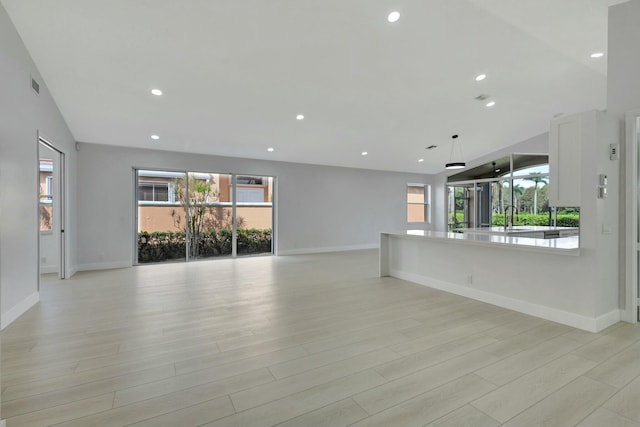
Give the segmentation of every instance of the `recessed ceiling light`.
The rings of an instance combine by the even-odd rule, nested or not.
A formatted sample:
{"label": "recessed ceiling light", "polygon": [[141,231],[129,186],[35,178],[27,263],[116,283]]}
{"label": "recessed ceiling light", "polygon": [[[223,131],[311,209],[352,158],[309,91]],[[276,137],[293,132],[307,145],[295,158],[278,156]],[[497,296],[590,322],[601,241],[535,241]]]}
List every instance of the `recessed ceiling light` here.
{"label": "recessed ceiling light", "polygon": [[400,13],[398,11],[394,11],[390,13],[389,14],[387,18],[388,22],[392,22],[391,23],[398,21],[400,17]]}
{"label": "recessed ceiling light", "polygon": [[424,162],[424,159],[422,158],[417,161],[419,162]]}
{"label": "recessed ceiling light", "polygon": [[491,107],[495,106],[496,102],[495,101],[491,101],[487,103],[486,106],[487,107]]}
{"label": "recessed ceiling light", "polygon": [[158,89],[153,89],[152,88],[151,93],[156,96],[161,96],[163,94],[162,90]]}
{"label": "recessed ceiling light", "polygon": [[266,150],[269,152],[273,152],[274,150],[274,148],[272,147],[270,147]]}
{"label": "recessed ceiling light", "polygon": [[151,139],[155,140],[159,140],[160,138],[159,136],[154,134],[155,135],[151,135]]}
{"label": "recessed ceiling light", "polygon": [[304,119],[304,115],[300,114],[299,113],[296,117],[297,120],[302,120]]}
{"label": "recessed ceiling light", "polygon": [[595,52],[597,53],[593,53],[589,56],[592,58],[600,58],[604,56],[604,53],[602,52]]}
{"label": "recessed ceiling light", "polygon": [[368,152],[364,151],[360,154],[363,156],[369,155],[368,154]]}
{"label": "recessed ceiling light", "polygon": [[476,76],[475,80],[477,81],[481,81],[487,78],[486,74],[478,74],[480,75]]}

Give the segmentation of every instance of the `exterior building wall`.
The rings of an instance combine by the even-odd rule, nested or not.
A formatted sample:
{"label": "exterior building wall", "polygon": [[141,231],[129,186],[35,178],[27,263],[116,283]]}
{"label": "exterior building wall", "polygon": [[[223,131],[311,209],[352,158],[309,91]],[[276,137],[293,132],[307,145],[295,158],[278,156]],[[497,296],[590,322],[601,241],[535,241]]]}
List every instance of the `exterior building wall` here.
{"label": "exterior building wall", "polygon": [[53,173],[48,171],[40,171],[39,176],[39,183],[40,193],[41,195],[45,195],[47,191],[46,190],[46,178],[53,175]]}
{"label": "exterior building wall", "polygon": [[[148,232],[184,231],[184,222],[185,211],[184,207],[174,205],[166,206],[150,205],[144,206],[138,206],[138,230]],[[238,228],[249,229],[249,228],[264,229],[272,229],[272,206],[237,206]],[[214,212],[215,222],[218,228],[231,228],[231,207],[214,207]],[[171,212],[175,212],[175,218],[180,217],[180,229],[176,224]]]}
{"label": "exterior building wall", "polygon": [[218,181],[219,191],[219,202],[229,202],[231,201],[229,196],[230,194],[231,183],[230,182],[230,175],[219,175]]}
{"label": "exterior building wall", "polygon": [[[230,202],[231,200],[230,196],[231,186],[231,175],[216,175],[216,181],[219,191],[219,202]],[[246,184],[237,184],[237,189],[246,188],[256,189],[257,188],[262,188],[263,192],[263,202],[270,202],[270,196],[272,193],[272,185],[273,179],[266,177],[261,177],[266,184],[262,185]]]}

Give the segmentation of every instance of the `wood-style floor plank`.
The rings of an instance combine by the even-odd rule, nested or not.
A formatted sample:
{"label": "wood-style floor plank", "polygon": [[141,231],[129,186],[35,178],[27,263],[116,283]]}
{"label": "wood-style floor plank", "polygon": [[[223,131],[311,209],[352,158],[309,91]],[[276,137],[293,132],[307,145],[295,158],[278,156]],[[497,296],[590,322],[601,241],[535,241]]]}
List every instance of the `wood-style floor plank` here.
{"label": "wood-style floor plank", "polygon": [[597,335],[397,279],[378,276],[377,250],[273,257],[256,257],[142,266],[117,270],[84,272],[62,282],[51,275],[43,276],[39,303],[2,332],[2,413],[9,427],[164,426],[383,426],[494,427],[499,425],[612,426],[640,427],[640,326],[619,323]]}

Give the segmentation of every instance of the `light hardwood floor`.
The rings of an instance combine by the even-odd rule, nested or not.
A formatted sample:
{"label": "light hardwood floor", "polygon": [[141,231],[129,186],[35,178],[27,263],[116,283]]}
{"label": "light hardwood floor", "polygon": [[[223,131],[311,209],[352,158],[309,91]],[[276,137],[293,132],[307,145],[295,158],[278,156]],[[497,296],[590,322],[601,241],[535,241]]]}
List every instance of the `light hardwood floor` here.
{"label": "light hardwood floor", "polygon": [[559,426],[640,426],[640,327],[620,323],[596,335],[396,279],[377,277],[377,250],[302,256],[266,257],[146,266],[118,270],[80,273],[64,282],[45,275],[39,304],[2,332],[2,415],[10,426],[264,426]]}

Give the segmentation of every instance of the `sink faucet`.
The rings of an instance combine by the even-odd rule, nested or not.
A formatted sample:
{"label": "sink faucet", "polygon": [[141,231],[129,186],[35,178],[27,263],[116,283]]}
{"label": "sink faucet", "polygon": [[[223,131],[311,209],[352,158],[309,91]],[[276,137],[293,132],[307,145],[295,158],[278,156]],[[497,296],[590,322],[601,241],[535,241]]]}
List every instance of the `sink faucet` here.
{"label": "sink faucet", "polygon": [[[512,229],[513,223],[513,216],[516,211],[516,207],[512,205],[509,205],[505,207],[504,216],[504,230],[507,231],[507,229]],[[511,216],[508,216],[508,212],[511,207]]]}

